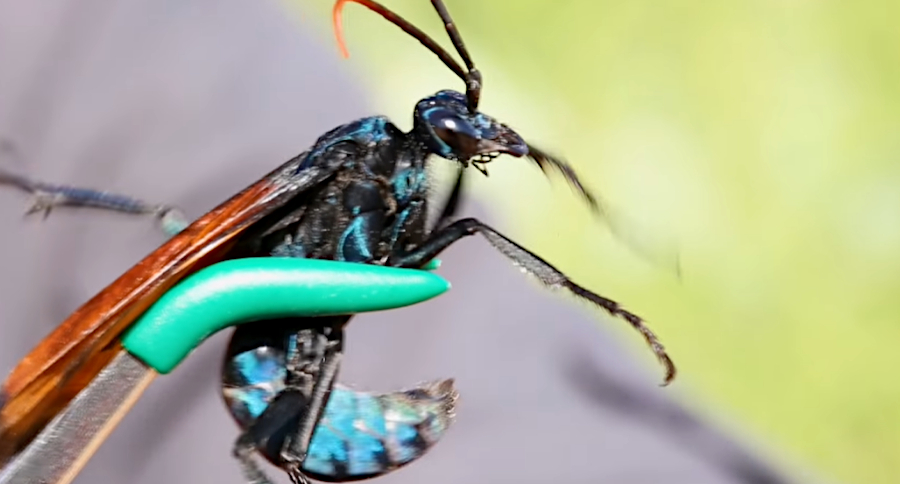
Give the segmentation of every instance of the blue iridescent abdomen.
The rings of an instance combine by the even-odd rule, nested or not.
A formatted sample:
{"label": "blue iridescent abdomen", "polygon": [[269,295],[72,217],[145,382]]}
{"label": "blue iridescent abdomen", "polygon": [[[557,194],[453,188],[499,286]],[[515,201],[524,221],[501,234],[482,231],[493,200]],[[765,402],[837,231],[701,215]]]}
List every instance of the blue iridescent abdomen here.
{"label": "blue iridescent abdomen", "polygon": [[[334,386],[322,417],[313,434],[308,453],[302,467],[303,472],[319,480],[336,482],[362,479],[387,473],[420,457],[444,435],[454,417],[454,406],[457,396],[452,380],[443,380],[409,390],[380,394],[356,391],[340,384]],[[241,427],[246,429],[265,409],[273,398],[283,389],[286,372],[284,352],[266,345],[236,355],[226,362],[223,384],[223,395],[230,411]]]}

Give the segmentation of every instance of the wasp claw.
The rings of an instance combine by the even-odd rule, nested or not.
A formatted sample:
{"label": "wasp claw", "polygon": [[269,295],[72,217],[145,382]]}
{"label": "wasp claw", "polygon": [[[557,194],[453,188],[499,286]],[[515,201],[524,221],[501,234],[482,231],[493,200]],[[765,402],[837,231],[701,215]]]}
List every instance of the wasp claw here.
{"label": "wasp claw", "polygon": [[310,482],[306,476],[302,472],[299,468],[299,465],[293,464],[288,468],[288,474],[290,479],[293,484],[310,484]]}
{"label": "wasp claw", "polygon": [[472,166],[482,173],[485,177],[489,176],[486,166],[485,167],[483,163],[474,162],[473,161]]}
{"label": "wasp claw", "polygon": [[58,204],[58,197],[48,193],[35,191],[33,194],[33,200],[31,204],[26,210],[24,215],[28,216],[39,212],[43,212],[43,219],[46,220],[49,216],[51,211]]}

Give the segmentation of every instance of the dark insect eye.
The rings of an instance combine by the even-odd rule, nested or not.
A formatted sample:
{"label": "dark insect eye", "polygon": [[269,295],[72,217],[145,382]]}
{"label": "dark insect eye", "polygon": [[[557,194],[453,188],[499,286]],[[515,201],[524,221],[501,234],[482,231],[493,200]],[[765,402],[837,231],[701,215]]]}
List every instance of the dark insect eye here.
{"label": "dark insect eye", "polygon": [[470,122],[452,111],[441,109],[436,109],[427,114],[427,121],[431,126],[434,133],[447,145],[458,154],[467,159],[471,154],[475,152],[480,136]]}

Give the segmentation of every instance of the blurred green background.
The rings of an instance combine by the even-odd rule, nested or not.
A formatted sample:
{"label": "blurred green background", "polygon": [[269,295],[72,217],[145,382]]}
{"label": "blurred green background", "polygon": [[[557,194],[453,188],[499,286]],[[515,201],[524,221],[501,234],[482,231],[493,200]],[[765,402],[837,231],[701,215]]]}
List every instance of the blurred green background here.
{"label": "blurred green background", "polygon": [[[511,157],[498,159],[490,166],[491,178],[472,177],[477,196],[505,217],[502,229],[553,262],[583,284],[619,301],[651,321],[680,367],[678,385],[692,393],[693,403],[740,422],[747,434],[768,444],[770,452],[844,482],[893,484],[900,473],[900,386],[893,371],[900,366],[900,323],[900,125],[900,1],[827,2],[806,0],[700,2],[568,0],[445,0],[485,80],[481,109],[511,125],[533,142],[567,158],[645,239],[659,246],[678,244],[683,278],[636,255],[590,215],[562,182],[548,184],[537,169]],[[424,48],[379,17],[357,5],[347,5],[343,21],[352,58],[342,66],[351,74],[368,78],[376,109],[408,129],[415,101],[441,88],[463,89],[462,83]],[[299,21],[339,55],[330,30],[331,0],[288,0]],[[449,47],[436,14],[426,0],[382,0],[386,4]],[[654,372],[656,362],[629,328],[620,324],[621,335]]]}

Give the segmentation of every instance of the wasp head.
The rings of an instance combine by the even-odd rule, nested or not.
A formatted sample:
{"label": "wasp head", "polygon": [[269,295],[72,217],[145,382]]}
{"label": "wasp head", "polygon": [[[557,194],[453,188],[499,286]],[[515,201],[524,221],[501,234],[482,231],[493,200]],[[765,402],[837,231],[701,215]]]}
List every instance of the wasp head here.
{"label": "wasp head", "polygon": [[414,117],[415,131],[433,154],[467,165],[471,162],[477,165],[485,163],[502,154],[521,157],[529,154],[529,148],[523,139],[513,130],[483,113],[470,111],[464,94],[449,90],[444,90],[419,102],[416,107]]}

